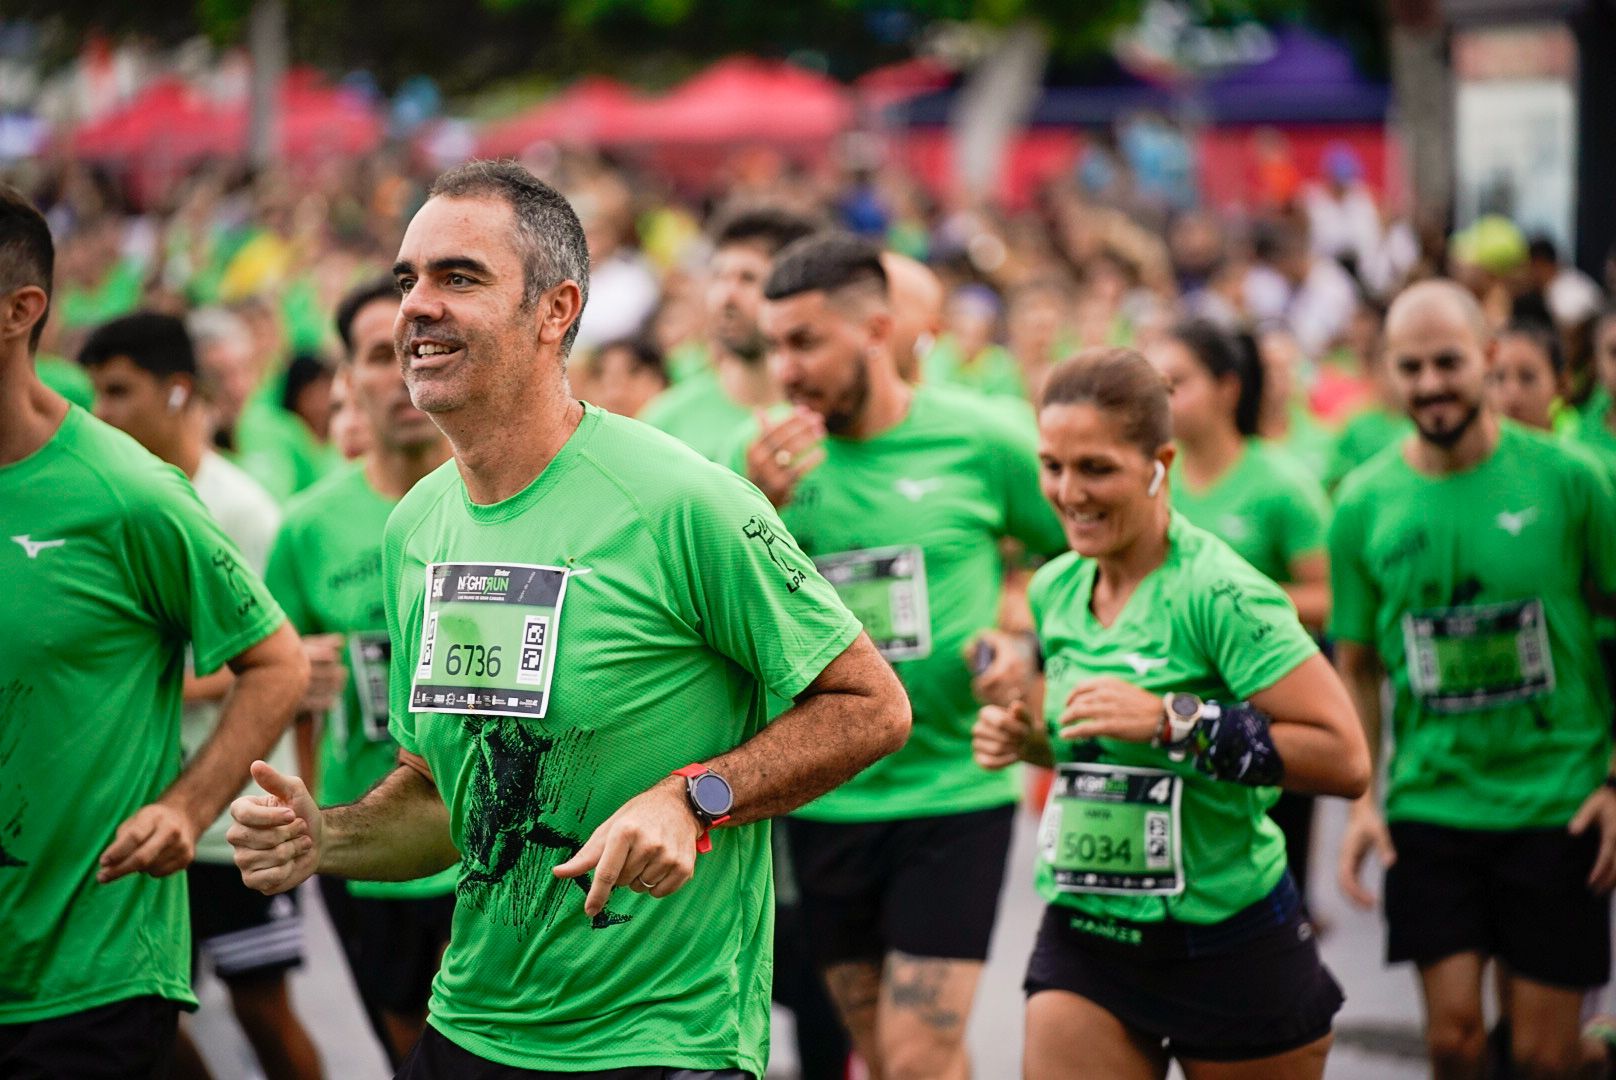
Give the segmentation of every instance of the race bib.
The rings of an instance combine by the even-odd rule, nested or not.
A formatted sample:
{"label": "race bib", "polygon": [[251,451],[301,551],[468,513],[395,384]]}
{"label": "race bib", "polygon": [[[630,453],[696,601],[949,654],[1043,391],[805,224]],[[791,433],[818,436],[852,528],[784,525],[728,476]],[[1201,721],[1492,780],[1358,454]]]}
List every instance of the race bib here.
{"label": "race bib", "polygon": [[931,633],[923,550],[917,546],[897,546],[827,555],[816,558],[814,564],[861,623],[884,658],[893,661],[921,659],[931,654]]}
{"label": "race bib", "polygon": [[391,656],[391,642],[387,632],[350,633],[347,640],[350,670],[357,696],[360,728],[366,739],[372,742],[390,742],[388,730],[389,699],[388,692],[388,679]]}
{"label": "race bib", "polygon": [[547,710],[561,613],[568,573],[565,568],[524,564],[433,563],[426,567],[427,588],[419,658],[412,680],[409,711],[543,718]]}
{"label": "race bib", "polygon": [[1042,856],[1052,867],[1055,886],[1063,892],[1117,895],[1175,896],[1184,890],[1180,821],[1181,777],[1165,770],[1086,763],[1060,763],[1038,835]]}
{"label": "race bib", "polygon": [[1412,689],[1426,707],[1437,712],[1459,713],[1534,699],[1553,692],[1555,679],[1542,600],[1533,600],[1409,613],[1402,620]]}

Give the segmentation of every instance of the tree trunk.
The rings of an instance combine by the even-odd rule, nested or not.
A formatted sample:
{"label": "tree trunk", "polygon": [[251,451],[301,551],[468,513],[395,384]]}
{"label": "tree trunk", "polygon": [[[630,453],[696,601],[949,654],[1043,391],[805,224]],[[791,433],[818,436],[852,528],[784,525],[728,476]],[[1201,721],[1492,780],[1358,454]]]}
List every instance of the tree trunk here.
{"label": "tree trunk", "polygon": [[289,54],[285,0],[255,0],[249,17],[248,44],[251,62],[251,76],[248,151],[250,163],[260,168],[270,165],[276,158],[280,145],[280,104],[279,89],[284,79]]}
{"label": "tree trunk", "polygon": [[1390,0],[1391,46],[1391,68],[1394,102],[1394,120],[1404,147],[1404,162],[1411,176],[1412,218],[1420,228],[1443,227],[1449,222],[1453,203],[1455,170],[1454,123],[1454,89],[1448,54],[1448,43],[1439,0]]}
{"label": "tree trunk", "polygon": [[1008,30],[994,50],[971,71],[952,113],[954,169],[963,191],[976,201],[994,196],[1008,150],[1019,136],[1039,97],[1049,47],[1043,27],[1025,22]]}

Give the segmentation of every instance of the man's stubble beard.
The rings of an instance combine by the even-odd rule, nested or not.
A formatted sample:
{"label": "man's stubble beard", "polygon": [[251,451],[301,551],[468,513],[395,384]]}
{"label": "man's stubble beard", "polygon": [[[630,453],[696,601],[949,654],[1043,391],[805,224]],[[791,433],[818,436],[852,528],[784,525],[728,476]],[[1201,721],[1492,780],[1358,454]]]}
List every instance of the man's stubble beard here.
{"label": "man's stubble beard", "polygon": [[1482,404],[1477,403],[1471,405],[1468,411],[1452,429],[1442,432],[1434,432],[1415,422],[1415,427],[1421,439],[1442,450],[1449,450],[1456,445],[1479,419],[1483,408]]}

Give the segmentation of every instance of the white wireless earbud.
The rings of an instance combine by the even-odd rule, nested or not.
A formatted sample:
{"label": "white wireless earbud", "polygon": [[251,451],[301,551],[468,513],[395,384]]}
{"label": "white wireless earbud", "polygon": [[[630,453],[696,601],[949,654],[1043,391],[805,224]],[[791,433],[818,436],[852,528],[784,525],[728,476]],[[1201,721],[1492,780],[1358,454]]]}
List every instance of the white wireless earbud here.
{"label": "white wireless earbud", "polygon": [[1166,469],[1160,460],[1154,462],[1153,476],[1147,488],[1147,495],[1153,497],[1157,495],[1166,476]]}
{"label": "white wireless earbud", "polygon": [[177,411],[185,405],[188,399],[188,394],[184,387],[175,385],[171,390],[167,400],[167,406],[170,411]]}

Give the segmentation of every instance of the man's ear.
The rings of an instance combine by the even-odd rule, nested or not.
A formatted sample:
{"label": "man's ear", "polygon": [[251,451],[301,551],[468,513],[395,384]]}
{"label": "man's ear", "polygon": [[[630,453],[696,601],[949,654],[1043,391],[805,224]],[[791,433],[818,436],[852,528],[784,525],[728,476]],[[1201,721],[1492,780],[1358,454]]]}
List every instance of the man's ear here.
{"label": "man's ear", "polygon": [[536,308],[538,342],[549,345],[559,345],[572,325],[576,323],[583,309],[583,296],[577,284],[569,279],[542,293]]}
{"label": "man's ear", "polygon": [[0,340],[10,340],[14,338],[30,336],[35,326],[46,318],[49,306],[49,298],[43,289],[35,285],[27,285],[19,288],[0,298]]}

